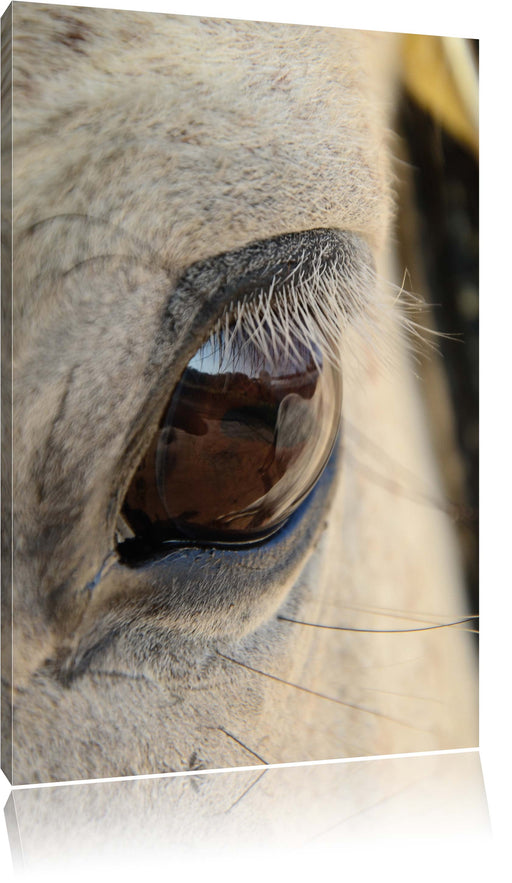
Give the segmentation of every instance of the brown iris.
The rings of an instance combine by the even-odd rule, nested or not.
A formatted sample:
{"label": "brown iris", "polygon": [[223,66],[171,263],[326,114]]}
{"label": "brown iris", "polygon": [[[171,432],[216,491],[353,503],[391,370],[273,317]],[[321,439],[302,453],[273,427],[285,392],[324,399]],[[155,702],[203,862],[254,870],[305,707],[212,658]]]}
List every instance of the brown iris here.
{"label": "brown iris", "polygon": [[134,477],[125,500],[123,516],[136,535],[155,545],[182,536],[209,542],[241,542],[262,539],[280,527],[310,491],[323,470],[333,446],[339,422],[341,402],[341,376],[338,369],[322,361],[319,351],[291,339],[278,347],[269,334],[269,344],[264,353],[239,329],[231,337],[227,348],[220,338],[211,338],[190,361],[173,394],[158,431]]}

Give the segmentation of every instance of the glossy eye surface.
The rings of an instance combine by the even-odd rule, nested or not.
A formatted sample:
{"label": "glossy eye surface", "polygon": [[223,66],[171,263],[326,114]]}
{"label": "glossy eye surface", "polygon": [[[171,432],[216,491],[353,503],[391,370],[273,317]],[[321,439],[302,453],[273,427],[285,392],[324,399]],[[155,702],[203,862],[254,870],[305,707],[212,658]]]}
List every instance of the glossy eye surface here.
{"label": "glossy eye surface", "polygon": [[266,334],[269,346],[256,345],[247,332],[236,328],[227,347],[216,337],[206,342],[189,363],[175,389],[157,433],[128,490],[122,515],[136,535],[154,545],[182,536],[213,543],[259,541],[279,528],[304,499],[320,476],[332,450],[339,425],[341,402],[341,372],[321,356],[317,349],[290,338],[285,348],[273,341],[270,329]]}

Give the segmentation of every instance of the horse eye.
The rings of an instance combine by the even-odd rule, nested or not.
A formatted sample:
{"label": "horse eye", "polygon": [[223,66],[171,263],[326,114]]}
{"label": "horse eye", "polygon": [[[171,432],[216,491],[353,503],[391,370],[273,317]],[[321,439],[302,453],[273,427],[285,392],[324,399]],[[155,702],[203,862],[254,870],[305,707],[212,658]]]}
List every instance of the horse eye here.
{"label": "horse eye", "polygon": [[261,540],[281,527],[310,491],[324,469],[335,442],[341,411],[341,374],[339,368],[327,361],[313,344],[308,347],[292,337],[277,345],[270,329],[265,329],[257,345],[248,333],[239,328],[207,341],[190,361],[174,391],[157,432],[130,485],[122,511],[123,518],[138,537],[151,547],[182,537],[207,543],[239,543]]}

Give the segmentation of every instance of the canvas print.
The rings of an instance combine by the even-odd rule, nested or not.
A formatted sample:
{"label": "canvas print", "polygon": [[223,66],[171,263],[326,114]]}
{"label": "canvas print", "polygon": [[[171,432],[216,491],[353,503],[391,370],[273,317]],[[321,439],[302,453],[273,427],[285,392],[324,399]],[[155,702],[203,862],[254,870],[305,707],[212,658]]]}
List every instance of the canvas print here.
{"label": "canvas print", "polygon": [[477,736],[477,422],[477,46],[474,41],[282,24],[14,2],[2,18],[2,538],[2,766],[11,783],[22,784],[265,765],[476,746]]}

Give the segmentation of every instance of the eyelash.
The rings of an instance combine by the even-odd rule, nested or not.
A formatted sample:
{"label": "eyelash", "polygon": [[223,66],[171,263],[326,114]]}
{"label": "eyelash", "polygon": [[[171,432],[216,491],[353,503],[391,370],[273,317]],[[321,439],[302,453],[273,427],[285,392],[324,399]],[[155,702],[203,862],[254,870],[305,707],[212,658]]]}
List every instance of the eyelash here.
{"label": "eyelash", "polygon": [[441,335],[418,321],[428,307],[418,295],[377,276],[370,260],[353,265],[344,259],[323,261],[323,250],[319,250],[313,261],[302,259],[285,280],[276,285],[276,276],[265,289],[255,289],[241,299],[226,306],[214,326],[207,341],[220,370],[237,359],[250,343],[270,366],[280,357],[297,354],[297,345],[310,351],[318,369],[326,360],[337,370],[343,369],[345,380],[360,383],[362,370],[361,343],[372,351],[381,370],[393,370],[396,361],[394,341],[382,331],[391,315],[398,324],[407,348],[413,356],[437,348],[433,338]]}
{"label": "eyelash", "polygon": [[267,289],[256,289],[239,301],[226,307],[212,330],[209,341],[221,369],[236,359],[242,347],[252,344],[270,366],[275,365],[278,358],[299,355],[297,345],[311,350],[316,367],[320,368],[325,359],[337,369],[341,369],[343,333],[351,319],[361,315],[368,305],[368,286],[372,284],[374,274],[370,274],[363,291],[359,279],[356,284],[346,276],[343,264],[330,261],[327,266],[322,260],[323,252],[319,251],[312,265],[309,259],[307,274],[302,269],[306,263],[305,256],[284,281],[280,283],[277,292],[275,276]]}

